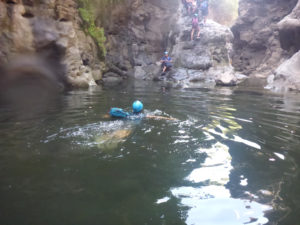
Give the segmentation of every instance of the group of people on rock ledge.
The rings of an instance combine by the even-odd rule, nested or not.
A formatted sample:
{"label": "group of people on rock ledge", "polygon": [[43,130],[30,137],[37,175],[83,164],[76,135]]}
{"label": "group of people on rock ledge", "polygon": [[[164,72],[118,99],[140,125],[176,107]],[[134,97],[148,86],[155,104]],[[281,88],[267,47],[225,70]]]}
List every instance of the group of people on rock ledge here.
{"label": "group of people on rock ledge", "polygon": [[[195,39],[194,38],[194,34],[196,30],[197,33],[197,40],[200,36],[200,25],[205,25],[207,20],[209,4],[209,0],[182,0],[182,2],[184,6],[188,15],[192,16],[192,21],[191,40]],[[204,21],[200,23],[199,21],[203,21],[202,20]]]}
{"label": "group of people on rock ledge", "polygon": [[[206,24],[207,16],[208,16],[209,0],[182,0],[187,15],[192,17],[192,20],[191,41],[193,41],[195,32],[197,32],[197,34],[196,38],[199,39],[200,37],[200,26],[204,26]],[[166,51],[161,59],[162,71],[162,76],[168,70],[172,67],[172,61],[171,56],[170,58],[167,51]]]}

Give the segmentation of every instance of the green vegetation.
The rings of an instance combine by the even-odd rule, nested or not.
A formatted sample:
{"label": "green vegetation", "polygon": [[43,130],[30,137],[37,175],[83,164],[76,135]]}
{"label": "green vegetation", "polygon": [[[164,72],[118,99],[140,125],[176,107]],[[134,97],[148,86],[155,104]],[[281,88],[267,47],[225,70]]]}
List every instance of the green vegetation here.
{"label": "green vegetation", "polygon": [[234,22],[238,16],[238,6],[239,0],[210,0],[210,10],[209,14],[212,19],[221,24],[232,26]]}
{"label": "green vegetation", "polygon": [[103,60],[106,55],[106,49],[105,45],[106,39],[104,30],[105,24],[108,24],[110,19],[112,7],[120,3],[124,3],[124,0],[77,0],[79,4],[79,9],[80,15],[84,22],[84,28],[87,33],[95,40],[99,48],[100,56]]}
{"label": "green vegetation", "polygon": [[100,27],[96,26],[95,21],[96,19],[95,14],[93,11],[93,7],[92,0],[79,0],[80,7],[79,9],[80,15],[82,18],[84,22],[84,27],[87,32],[96,42],[99,48],[100,52],[100,56],[103,60],[104,59],[106,55],[106,50],[105,45],[106,39],[103,27]]}

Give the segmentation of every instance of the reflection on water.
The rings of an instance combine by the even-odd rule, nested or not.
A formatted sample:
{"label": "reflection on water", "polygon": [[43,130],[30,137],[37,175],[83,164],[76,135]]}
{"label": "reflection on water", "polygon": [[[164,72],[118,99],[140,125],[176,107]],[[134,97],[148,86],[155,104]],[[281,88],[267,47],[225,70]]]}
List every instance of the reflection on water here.
{"label": "reflection on water", "polygon": [[[190,225],[199,224],[226,224],[230,225],[239,224],[264,224],[268,223],[268,219],[264,216],[264,212],[273,208],[267,205],[261,204],[252,200],[231,198],[230,190],[225,187],[230,179],[230,173],[233,168],[231,164],[232,157],[229,152],[229,147],[215,140],[215,136],[220,136],[223,140],[229,139],[236,142],[239,142],[254,148],[260,149],[259,145],[253,142],[244,139],[236,135],[237,131],[243,128],[237,123],[231,112],[236,110],[232,108],[228,108],[224,107],[217,107],[219,114],[212,112],[212,121],[209,125],[202,128],[207,139],[212,143],[210,148],[201,148],[196,151],[206,155],[205,161],[199,165],[199,168],[194,169],[185,179],[190,182],[191,186],[185,186],[171,189],[172,195],[180,199],[182,205],[189,208],[186,217],[186,224]],[[247,186],[247,179],[243,175],[240,184],[242,186]],[[248,192],[247,195],[253,195]]]}
{"label": "reflection on water", "polygon": [[[224,88],[211,90],[207,89],[161,90],[160,86],[154,86],[150,83],[129,83],[128,86],[120,86],[115,89],[92,89],[88,91],[79,90],[68,93],[49,106],[47,113],[36,113],[30,117],[23,118],[19,116],[23,112],[15,112],[12,108],[0,107],[0,135],[0,224],[59,224],[70,225],[103,224],[148,225],[219,224],[296,224],[300,204],[299,193],[299,182],[300,106],[299,95],[289,97],[288,103],[284,103],[286,96],[275,96],[260,92]],[[172,121],[149,119],[127,120],[114,120],[101,118],[112,107],[127,108],[135,98],[142,100],[148,115],[173,117],[179,119]]]}

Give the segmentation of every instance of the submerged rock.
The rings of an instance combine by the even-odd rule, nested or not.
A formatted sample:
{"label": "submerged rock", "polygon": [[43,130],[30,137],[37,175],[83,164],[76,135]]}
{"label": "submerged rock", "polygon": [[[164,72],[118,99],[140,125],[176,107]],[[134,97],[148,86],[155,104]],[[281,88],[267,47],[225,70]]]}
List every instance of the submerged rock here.
{"label": "submerged rock", "polygon": [[104,85],[111,86],[119,84],[123,81],[123,78],[117,74],[112,72],[109,72],[104,74],[102,80]]}

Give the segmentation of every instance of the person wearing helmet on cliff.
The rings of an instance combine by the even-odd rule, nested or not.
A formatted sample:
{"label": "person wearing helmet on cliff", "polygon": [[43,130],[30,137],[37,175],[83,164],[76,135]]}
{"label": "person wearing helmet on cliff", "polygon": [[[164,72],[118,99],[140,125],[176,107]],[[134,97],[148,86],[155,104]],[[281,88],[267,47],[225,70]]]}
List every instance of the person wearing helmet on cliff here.
{"label": "person wearing helmet on cliff", "polygon": [[190,15],[192,11],[193,2],[196,0],[186,0],[187,4],[188,14]]}
{"label": "person wearing helmet on cliff", "polygon": [[191,14],[193,15],[197,13],[198,13],[197,3],[196,0],[194,0],[191,5]]}
{"label": "person wearing helmet on cliff", "polygon": [[197,39],[199,39],[200,35],[200,31],[199,20],[198,15],[196,12],[193,16],[192,20],[192,24],[191,37],[191,41],[195,40],[194,39],[194,34],[196,30],[197,32]]}
{"label": "person wearing helmet on cliff", "polygon": [[200,8],[202,19],[203,17],[204,24],[206,24],[208,13],[209,4],[208,0],[202,0],[200,4]]}
{"label": "person wearing helmet on cliff", "polygon": [[151,115],[145,115],[143,112],[143,104],[141,101],[137,100],[133,102],[132,107],[132,112],[128,112],[120,108],[111,108],[109,114],[112,118],[126,119],[137,119],[141,118],[158,119],[171,120],[175,120],[175,119],[171,117],[167,117]]}
{"label": "person wearing helmet on cliff", "polygon": [[188,4],[187,0],[182,0],[182,3],[185,9],[186,13],[188,13]]}
{"label": "person wearing helmet on cliff", "polygon": [[164,56],[162,57],[160,61],[162,66],[162,72],[163,74],[172,67],[172,62],[171,64],[172,60],[171,57],[168,56],[168,52],[166,52],[168,51],[164,52]]}

